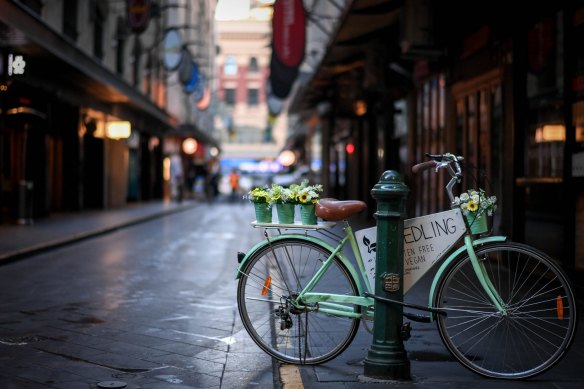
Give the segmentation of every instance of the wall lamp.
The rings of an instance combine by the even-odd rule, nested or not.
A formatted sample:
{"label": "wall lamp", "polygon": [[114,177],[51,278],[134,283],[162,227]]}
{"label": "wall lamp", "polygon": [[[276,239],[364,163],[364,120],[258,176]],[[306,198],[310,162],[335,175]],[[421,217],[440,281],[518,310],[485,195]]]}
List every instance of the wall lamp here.
{"label": "wall lamp", "polygon": [[128,121],[110,121],[106,123],[106,136],[111,139],[126,139],[130,137],[131,133],[131,123]]}

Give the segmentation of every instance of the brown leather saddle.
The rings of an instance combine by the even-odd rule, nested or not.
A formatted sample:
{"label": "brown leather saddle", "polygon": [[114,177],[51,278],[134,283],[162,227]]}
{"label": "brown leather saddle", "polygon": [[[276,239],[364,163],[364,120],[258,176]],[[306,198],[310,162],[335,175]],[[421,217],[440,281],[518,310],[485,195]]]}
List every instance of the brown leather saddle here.
{"label": "brown leather saddle", "polygon": [[324,220],[333,221],[340,221],[360,212],[366,208],[366,203],[358,200],[340,200],[329,198],[322,198],[316,204],[316,209],[315,211],[316,215]]}

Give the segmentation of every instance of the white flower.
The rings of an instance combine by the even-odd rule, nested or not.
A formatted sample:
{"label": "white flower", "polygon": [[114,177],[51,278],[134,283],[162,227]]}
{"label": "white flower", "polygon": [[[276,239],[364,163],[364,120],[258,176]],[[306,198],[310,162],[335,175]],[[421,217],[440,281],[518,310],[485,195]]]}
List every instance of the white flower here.
{"label": "white flower", "polygon": [[491,217],[496,208],[496,196],[486,196],[485,191],[482,189],[477,190],[473,189],[469,189],[467,192],[461,193],[459,197],[454,197],[453,206],[459,206],[465,216],[472,212],[478,215],[485,213]]}

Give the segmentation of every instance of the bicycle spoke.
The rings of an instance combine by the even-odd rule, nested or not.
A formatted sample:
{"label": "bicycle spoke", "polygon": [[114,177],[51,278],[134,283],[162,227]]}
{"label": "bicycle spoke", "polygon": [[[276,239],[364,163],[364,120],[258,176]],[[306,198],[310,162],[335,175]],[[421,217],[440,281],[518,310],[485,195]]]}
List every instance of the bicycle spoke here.
{"label": "bicycle spoke", "polygon": [[447,316],[438,317],[437,323],[440,334],[450,352],[466,367],[482,375],[499,378],[524,378],[539,374],[548,369],[562,357],[573,338],[575,326],[575,310],[573,294],[565,276],[552,260],[523,245],[512,243],[490,244],[476,251],[485,274],[502,300],[506,311],[500,313],[492,306],[480,284],[468,257],[456,263],[443,275],[438,284],[436,305],[448,312]]}
{"label": "bicycle spoke", "polygon": [[[298,299],[300,293],[316,274],[331,253],[312,242],[292,238],[287,240],[276,241],[251,256],[244,272],[249,275],[240,277],[238,289],[238,304],[243,324],[254,341],[265,351],[274,357],[284,362],[313,364],[325,362],[340,354],[350,343],[358,330],[359,319],[351,319],[323,313]],[[357,295],[357,288],[351,276],[338,259],[333,259],[331,265],[311,289],[315,293],[331,293],[337,295]],[[336,309],[334,305],[330,309]]]}

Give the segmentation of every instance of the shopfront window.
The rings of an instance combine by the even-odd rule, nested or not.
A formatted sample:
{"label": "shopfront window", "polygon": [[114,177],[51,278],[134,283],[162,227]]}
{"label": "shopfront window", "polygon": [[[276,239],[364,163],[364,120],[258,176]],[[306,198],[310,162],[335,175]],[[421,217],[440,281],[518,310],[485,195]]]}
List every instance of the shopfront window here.
{"label": "shopfront window", "polygon": [[[425,152],[434,154],[446,152],[445,147],[445,75],[439,74],[424,82],[418,94],[416,112],[416,124],[414,144],[415,148],[413,155],[416,163],[426,161]],[[423,215],[443,209],[444,201],[444,175],[438,175],[431,171],[427,171],[413,177],[417,198],[415,211],[417,215]]]}
{"label": "shopfront window", "polygon": [[527,78],[527,96],[529,100],[529,120],[526,156],[527,158],[526,177],[534,181],[560,182],[563,172],[564,149],[566,130],[563,115],[563,73],[562,54],[563,40],[561,12],[535,23],[527,32],[527,63],[528,67]]}
{"label": "shopfront window", "polygon": [[[572,106],[572,114],[573,126],[575,130],[574,141],[574,145],[572,157],[572,175],[576,184],[575,227],[574,244],[575,242],[575,267],[580,270],[584,270],[584,245],[580,242],[584,242],[584,51],[579,47],[574,53],[575,65],[575,73],[571,81],[572,89],[574,96],[574,102]],[[584,38],[584,7],[582,7],[573,14],[573,33],[572,42],[582,42]]]}
{"label": "shopfront window", "polygon": [[519,200],[525,212],[524,234],[526,243],[533,245],[557,259],[561,260],[563,247],[566,241],[564,213],[564,206],[568,200],[564,185],[564,156],[566,141],[566,124],[564,114],[564,77],[563,50],[564,46],[563,17],[562,12],[557,12],[538,21],[528,28],[526,36],[527,44],[527,78],[526,95],[528,100],[527,125],[524,142],[525,152],[524,176],[517,180],[518,185],[523,188],[524,197]]}
{"label": "shopfront window", "polygon": [[[496,69],[475,78],[455,84],[452,89],[456,103],[455,140],[455,154],[464,156],[465,172],[463,188],[475,188],[480,187],[501,199],[502,175],[511,173],[504,165],[503,157],[499,155],[503,135],[502,112],[503,107],[500,72]],[[495,214],[493,221],[493,226],[496,230],[500,224],[499,215]]]}

